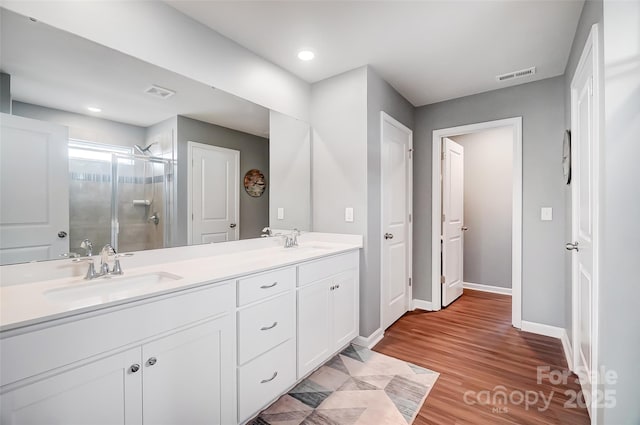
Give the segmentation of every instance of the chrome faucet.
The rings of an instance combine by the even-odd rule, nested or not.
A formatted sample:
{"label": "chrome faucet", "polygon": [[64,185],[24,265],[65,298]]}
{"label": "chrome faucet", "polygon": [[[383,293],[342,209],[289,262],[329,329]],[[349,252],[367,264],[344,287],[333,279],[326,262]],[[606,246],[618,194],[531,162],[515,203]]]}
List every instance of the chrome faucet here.
{"label": "chrome faucet", "polygon": [[116,251],[111,244],[106,244],[102,249],[100,254],[101,256],[100,275],[109,275],[109,266],[108,262],[110,254],[116,255]]}
{"label": "chrome faucet", "polygon": [[262,237],[270,237],[274,236],[272,231],[270,227],[264,227],[262,230],[261,238]]}
{"label": "chrome faucet", "polygon": [[[111,244],[106,244],[102,249],[100,253],[101,257],[101,262],[99,271],[96,273],[94,259],[92,255],[92,247],[91,243],[88,239],[83,241],[81,247],[87,251],[87,257],[83,258],[75,258],[71,261],[78,262],[88,262],[88,268],[84,280],[90,280],[105,276],[118,275],[122,275],[123,271],[121,267],[119,258],[126,256],[133,256],[133,253],[117,254],[115,250]],[[110,255],[114,255],[114,264],[112,270],[109,270],[108,260]]]}
{"label": "chrome faucet", "polygon": [[287,248],[297,247],[298,245],[298,236],[300,235],[300,231],[296,228],[294,228],[291,234],[285,236],[285,240],[284,247]]}

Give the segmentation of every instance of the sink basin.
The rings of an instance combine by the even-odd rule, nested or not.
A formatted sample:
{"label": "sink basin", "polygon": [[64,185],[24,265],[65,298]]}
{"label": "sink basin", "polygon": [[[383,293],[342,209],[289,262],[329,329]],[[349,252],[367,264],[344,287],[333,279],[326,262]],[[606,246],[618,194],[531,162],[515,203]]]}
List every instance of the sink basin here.
{"label": "sink basin", "polygon": [[154,286],[166,282],[182,279],[182,277],[174,274],[163,272],[154,272],[130,276],[126,275],[109,277],[97,278],[91,281],[85,281],[73,285],[60,288],[51,289],[44,292],[45,297],[54,301],[63,301],[70,302],[94,297],[117,298],[125,292],[134,291]]}

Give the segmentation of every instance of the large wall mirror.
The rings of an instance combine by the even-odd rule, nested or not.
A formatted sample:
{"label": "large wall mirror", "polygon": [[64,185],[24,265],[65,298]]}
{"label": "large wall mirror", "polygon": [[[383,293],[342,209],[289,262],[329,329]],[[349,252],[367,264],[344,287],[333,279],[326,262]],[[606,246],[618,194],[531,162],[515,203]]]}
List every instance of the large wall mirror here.
{"label": "large wall mirror", "polygon": [[0,8],[1,23],[0,70],[2,74],[2,133],[0,139],[0,264],[10,264],[87,254],[89,239],[95,254],[108,243],[121,252],[126,252],[259,237],[264,227],[310,229],[309,128],[307,124],[64,31]]}

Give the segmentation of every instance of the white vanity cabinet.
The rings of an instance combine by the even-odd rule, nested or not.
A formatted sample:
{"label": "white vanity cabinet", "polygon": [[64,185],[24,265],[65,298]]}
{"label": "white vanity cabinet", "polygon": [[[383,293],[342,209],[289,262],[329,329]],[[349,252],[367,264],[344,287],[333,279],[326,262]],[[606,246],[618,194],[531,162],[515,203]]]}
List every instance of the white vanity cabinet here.
{"label": "white vanity cabinet", "polygon": [[21,366],[2,374],[1,405],[1,424],[10,424],[174,424],[178,423],[227,425],[236,422],[235,401],[235,378],[232,367],[235,356],[234,286],[231,282],[217,287],[193,291],[154,301],[3,338],[1,346],[4,367],[10,364]]}
{"label": "white vanity cabinet", "polygon": [[296,380],[296,301],[295,297],[296,275],[295,266],[255,275],[238,280],[238,310],[237,314],[238,334],[238,416],[241,423],[250,418],[292,386]]}
{"label": "white vanity cabinet", "polygon": [[358,252],[356,251],[303,264],[298,267],[298,287],[297,292],[298,314],[298,378],[302,378],[346,345],[359,334],[359,301]]}

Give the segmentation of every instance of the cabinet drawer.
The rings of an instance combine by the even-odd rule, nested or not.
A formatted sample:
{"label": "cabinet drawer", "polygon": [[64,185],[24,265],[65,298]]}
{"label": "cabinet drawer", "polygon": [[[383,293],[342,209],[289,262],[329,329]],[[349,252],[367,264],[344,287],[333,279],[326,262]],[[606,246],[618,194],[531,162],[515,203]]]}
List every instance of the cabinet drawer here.
{"label": "cabinet drawer", "polygon": [[238,312],[238,363],[243,364],[283,342],[295,336],[295,295],[292,290],[273,299],[247,308]]}
{"label": "cabinet drawer", "polygon": [[296,349],[294,340],[290,340],[261,356],[239,369],[238,384],[239,395],[238,400],[238,410],[240,422],[244,421],[256,413],[294,384],[296,380],[295,370],[296,366]]}
{"label": "cabinet drawer", "polygon": [[242,306],[276,294],[284,292],[295,287],[296,271],[294,267],[292,267],[243,278],[238,280],[238,306]]}
{"label": "cabinet drawer", "polygon": [[358,268],[359,264],[359,251],[354,251],[328,258],[314,261],[303,264],[298,267],[298,286],[302,286],[337,274],[349,270]]}

